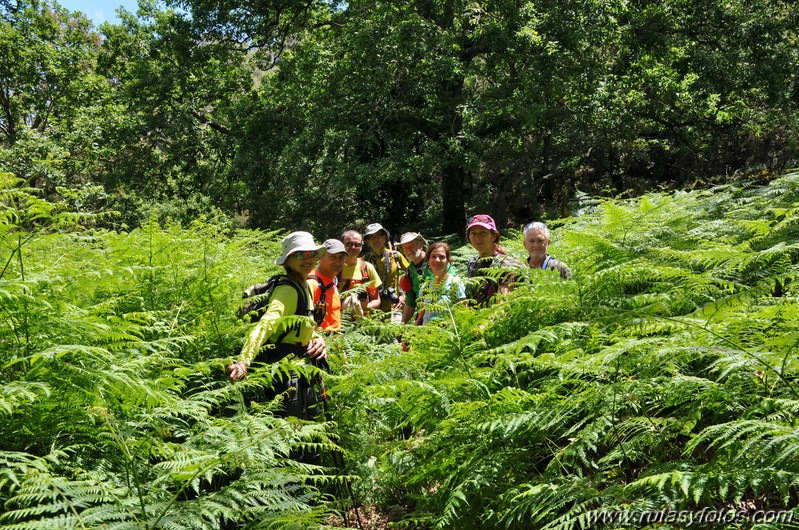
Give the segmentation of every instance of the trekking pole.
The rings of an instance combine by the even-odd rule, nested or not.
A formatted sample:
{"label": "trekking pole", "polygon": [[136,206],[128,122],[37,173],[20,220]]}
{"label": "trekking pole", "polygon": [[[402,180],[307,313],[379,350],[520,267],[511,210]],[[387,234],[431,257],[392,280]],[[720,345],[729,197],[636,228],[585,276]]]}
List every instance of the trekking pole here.
{"label": "trekking pole", "polygon": [[[349,480],[345,476],[343,479],[345,488],[349,496],[355,515],[359,529],[363,529],[363,524],[361,520],[356,499]],[[323,379],[319,375],[318,380],[324,415],[327,422],[332,422],[332,415],[327,404],[329,399]],[[345,465],[343,456],[340,452],[333,450],[331,454],[334,464],[343,474],[345,470]],[[329,373],[330,369],[329,363],[325,360],[318,361],[314,360],[314,365],[323,370]],[[348,519],[346,512],[343,516],[345,526],[349,526]]]}

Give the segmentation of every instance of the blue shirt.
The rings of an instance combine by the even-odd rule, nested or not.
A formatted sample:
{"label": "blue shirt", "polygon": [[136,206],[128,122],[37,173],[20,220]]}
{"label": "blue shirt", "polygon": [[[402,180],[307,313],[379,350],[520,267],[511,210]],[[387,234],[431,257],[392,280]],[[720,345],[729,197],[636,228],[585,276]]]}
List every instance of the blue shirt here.
{"label": "blue shirt", "polygon": [[435,285],[435,278],[431,278],[420,287],[419,298],[422,302],[422,307],[424,310],[422,324],[426,324],[434,319],[441,318],[442,310],[432,311],[429,305],[438,306],[446,305],[449,306],[461,299],[466,298],[464,283],[458,276],[452,273],[448,273],[441,284]]}

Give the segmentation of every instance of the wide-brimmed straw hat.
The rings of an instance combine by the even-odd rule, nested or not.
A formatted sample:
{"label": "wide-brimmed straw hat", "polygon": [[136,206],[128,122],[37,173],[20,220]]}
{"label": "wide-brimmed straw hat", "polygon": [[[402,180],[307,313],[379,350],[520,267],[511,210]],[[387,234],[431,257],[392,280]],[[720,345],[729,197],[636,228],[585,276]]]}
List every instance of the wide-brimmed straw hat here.
{"label": "wide-brimmed straw hat", "polygon": [[427,242],[420,233],[414,232],[407,232],[402,234],[400,240],[396,245],[403,245],[410,242],[417,240],[424,246],[426,246]]}
{"label": "wide-brimmed straw hat", "polygon": [[381,231],[385,232],[387,238],[390,238],[390,234],[381,224],[377,223],[374,223],[367,225],[366,229],[363,235],[364,238],[368,237],[377,233]]}
{"label": "wide-brimmed straw hat", "polygon": [[315,253],[315,258],[319,258],[327,252],[324,245],[318,245],[314,242],[313,237],[310,233],[302,231],[289,233],[282,241],[282,255],[274,262],[279,265],[284,264],[285,260],[293,253],[298,251],[311,252]]}

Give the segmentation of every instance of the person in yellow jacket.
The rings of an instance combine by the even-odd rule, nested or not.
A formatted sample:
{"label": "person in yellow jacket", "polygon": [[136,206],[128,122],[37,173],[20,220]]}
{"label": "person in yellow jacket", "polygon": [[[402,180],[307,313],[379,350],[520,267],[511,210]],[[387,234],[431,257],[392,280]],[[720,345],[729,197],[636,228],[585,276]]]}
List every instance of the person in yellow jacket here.
{"label": "person in yellow jacket", "polygon": [[[281,282],[274,288],[266,310],[250,333],[242,349],[238,361],[227,366],[230,380],[236,381],[245,377],[252,362],[277,362],[291,353],[300,358],[308,358],[317,363],[326,361],[327,355],[325,341],[315,330],[315,324],[312,318],[289,318],[294,317],[311,317],[313,307],[313,298],[307,277],[316,266],[319,259],[326,251],[324,246],[316,245],[311,234],[304,232],[293,232],[282,240],[282,255],[275,261],[279,265],[283,265],[288,281]],[[305,418],[307,409],[316,402],[310,384],[304,389],[296,374],[292,374],[291,382],[287,381],[294,389],[294,395],[289,395],[288,414]]]}
{"label": "person in yellow jacket", "polygon": [[401,322],[401,314],[405,301],[405,297],[402,293],[399,284],[400,277],[408,268],[408,262],[404,255],[392,249],[389,243],[390,235],[388,231],[378,223],[368,224],[363,236],[365,242],[368,246],[364,259],[373,265],[380,277],[382,285],[380,293],[381,301],[380,309],[386,312],[396,312],[397,320]]}
{"label": "person in yellow jacket", "polygon": [[347,253],[342,270],[339,274],[339,291],[342,295],[342,312],[351,314],[354,319],[361,319],[372,310],[380,307],[382,303],[379,292],[382,282],[377,272],[372,264],[359,257],[363,248],[363,239],[361,234],[354,230],[346,230],[342,235],[342,240]]}

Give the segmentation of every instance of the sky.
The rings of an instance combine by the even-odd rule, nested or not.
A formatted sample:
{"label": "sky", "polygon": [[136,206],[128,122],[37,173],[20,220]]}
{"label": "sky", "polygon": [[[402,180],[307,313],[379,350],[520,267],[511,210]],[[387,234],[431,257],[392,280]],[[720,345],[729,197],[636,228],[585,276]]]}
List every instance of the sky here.
{"label": "sky", "polygon": [[118,7],[122,6],[128,11],[135,13],[138,7],[137,0],[57,0],[58,4],[71,11],[82,11],[94,24],[96,28],[103,22],[119,23],[120,21],[115,11]]}

